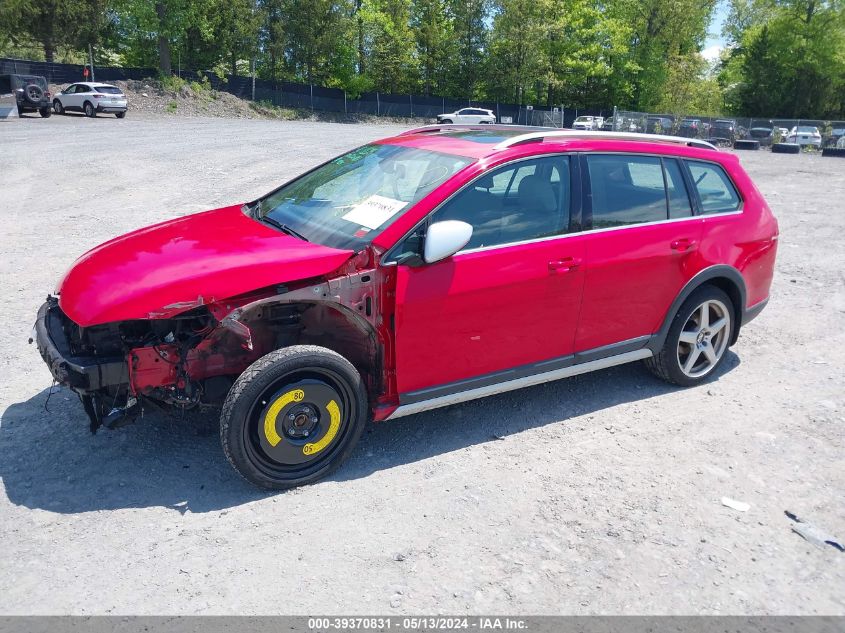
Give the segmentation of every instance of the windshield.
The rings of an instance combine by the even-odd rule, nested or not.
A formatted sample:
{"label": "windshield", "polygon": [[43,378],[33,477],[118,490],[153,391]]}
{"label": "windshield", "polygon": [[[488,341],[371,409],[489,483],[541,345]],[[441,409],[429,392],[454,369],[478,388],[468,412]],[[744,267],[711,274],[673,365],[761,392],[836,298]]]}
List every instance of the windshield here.
{"label": "windshield", "polygon": [[470,158],[400,146],[375,144],[365,146],[338,157],[276,190],[249,207],[253,216],[296,234],[309,241],[332,247],[357,250],[366,244],[395,217],[459,171],[475,160]]}

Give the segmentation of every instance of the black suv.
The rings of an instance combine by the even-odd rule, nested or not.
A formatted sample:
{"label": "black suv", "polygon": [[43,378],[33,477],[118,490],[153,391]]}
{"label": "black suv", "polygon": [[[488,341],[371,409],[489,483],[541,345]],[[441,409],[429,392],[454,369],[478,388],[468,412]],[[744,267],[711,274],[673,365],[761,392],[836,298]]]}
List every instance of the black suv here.
{"label": "black suv", "polygon": [[19,113],[38,111],[42,117],[48,118],[52,114],[50,95],[46,78],[42,76],[13,74],[0,75],[0,94],[14,93]]}

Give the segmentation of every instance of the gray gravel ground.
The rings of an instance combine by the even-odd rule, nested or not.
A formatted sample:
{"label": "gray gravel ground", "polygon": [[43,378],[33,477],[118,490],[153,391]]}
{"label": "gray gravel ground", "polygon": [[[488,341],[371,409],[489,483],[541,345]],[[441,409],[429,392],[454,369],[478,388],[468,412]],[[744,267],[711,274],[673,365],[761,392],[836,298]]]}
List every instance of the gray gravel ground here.
{"label": "gray gravel ground", "polygon": [[[741,158],[781,221],[782,238],[771,304],[743,333],[722,374],[702,387],[684,390],[665,385],[634,364],[370,427],[351,460],[330,480],[280,495],[257,492],[235,475],[220,452],[215,415],[181,418],[150,415],[131,428],[89,436],[80,404],[64,389],[48,398],[49,373],[27,340],[38,305],[77,255],[114,235],[167,218],[248,199],[342,150],[396,130],[391,127],[219,119],[139,119],[131,114],[127,119],[58,117],[0,123],[0,309],[5,327],[0,332],[0,478],[0,614],[453,613],[845,614],[845,555],[829,546],[817,548],[792,532],[786,509],[845,540],[845,274],[845,159],[744,152]],[[721,505],[723,495],[752,505],[745,514]]]}

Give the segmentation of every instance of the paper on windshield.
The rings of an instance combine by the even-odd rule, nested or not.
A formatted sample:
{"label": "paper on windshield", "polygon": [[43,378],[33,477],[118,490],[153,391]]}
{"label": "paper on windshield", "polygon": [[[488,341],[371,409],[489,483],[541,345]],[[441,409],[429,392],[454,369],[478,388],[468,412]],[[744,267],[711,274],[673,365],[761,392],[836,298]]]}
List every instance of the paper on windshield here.
{"label": "paper on windshield", "polygon": [[372,195],[361,202],[344,215],[343,219],[371,229],[376,229],[406,206],[406,202],[378,195]]}

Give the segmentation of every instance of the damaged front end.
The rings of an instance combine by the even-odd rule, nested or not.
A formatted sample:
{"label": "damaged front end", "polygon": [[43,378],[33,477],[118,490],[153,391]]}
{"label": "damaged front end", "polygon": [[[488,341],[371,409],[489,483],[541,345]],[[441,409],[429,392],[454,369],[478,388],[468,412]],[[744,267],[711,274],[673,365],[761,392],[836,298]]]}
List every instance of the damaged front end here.
{"label": "damaged front end", "polygon": [[352,261],[333,278],[279,285],[220,301],[198,301],[150,314],[148,318],[105,323],[83,327],[68,317],[56,297],[49,296],[38,312],[35,341],[56,382],[79,394],[94,433],[100,426],[115,428],[130,423],[147,408],[192,409],[202,404],[221,405],[237,377],[253,362],[273,350],[296,344],[322,345],[344,355],[362,374],[372,395],[381,392],[384,386],[377,368],[382,364],[383,340],[375,330],[384,325],[379,317],[376,274],[364,256]]}
{"label": "damaged front end", "polygon": [[146,403],[156,408],[171,406],[186,410],[205,402],[213,404],[223,400],[235,376],[257,358],[250,331],[235,331],[230,327],[223,327],[207,306],[200,306],[165,319],[133,320],[81,328],[64,314],[57,298],[50,296],[39,310],[35,327],[35,339],[39,351],[56,382],[73,390],[79,395],[89,419],[92,433],[102,426],[114,428],[130,423],[143,411]]}

